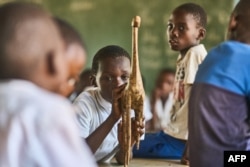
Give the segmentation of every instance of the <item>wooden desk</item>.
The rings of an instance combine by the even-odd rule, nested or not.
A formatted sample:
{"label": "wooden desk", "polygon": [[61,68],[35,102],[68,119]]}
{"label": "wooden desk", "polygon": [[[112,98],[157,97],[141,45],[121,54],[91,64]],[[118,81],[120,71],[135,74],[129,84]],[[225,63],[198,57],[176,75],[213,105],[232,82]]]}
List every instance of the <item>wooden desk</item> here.
{"label": "wooden desk", "polygon": [[[176,167],[189,167],[186,165],[182,165],[180,164],[180,160],[175,160],[159,159],[145,159],[139,158],[135,158],[130,161],[129,167],[169,167],[167,166]],[[113,161],[109,164],[99,164],[99,167],[123,167],[123,165],[119,165],[114,161]]]}

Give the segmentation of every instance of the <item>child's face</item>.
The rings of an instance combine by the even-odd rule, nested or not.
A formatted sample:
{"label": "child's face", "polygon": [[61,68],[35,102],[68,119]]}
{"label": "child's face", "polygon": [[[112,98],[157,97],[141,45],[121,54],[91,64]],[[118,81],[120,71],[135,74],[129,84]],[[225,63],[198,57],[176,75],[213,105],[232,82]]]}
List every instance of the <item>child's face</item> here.
{"label": "child's face", "polygon": [[91,77],[91,72],[85,71],[84,70],[84,74],[85,75],[81,74],[79,79],[77,83],[76,82],[75,91],[78,95],[79,94],[87,88],[90,87],[94,86],[92,85],[90,77]]}
{"label": "child's face", "polygon": [[[64,50],[64,45],[62,39],[54,22],[55,21],[49,20],[49,22],[45,22],[45,27],[41,25],[39,25],[39,31],[40,37],[40,45],[36,45],[32,47],[35,51],[36,50],[40,51],[42,49],[38,46],[43,46],[44,52],[47,56],[45,61],[46,63],[46,69],[45,73],[47,78],[44,79],[45,75],[41,75],[41,74],[34,76],[38,78],[39,78],[37,84],[46,89],[53,92],[58,92],[58,87],[67,80],[67,76],[68,72],[66,66],[67,68],[67,62],[65,61]],[[31,23],[30,23],[33,27],[37,24],[38,24],[39,20],[36,21]]]}
{"label": "child's face", "polygon": [[189,48],[198,44],[199,44],[200,40],[200,29],[196,21],[193,17],[193,15],[185,12],[186,11],[180,10],[175,10],[170,17],[169,22],[168,20],[167,35],[169,44],[172,50],[176,51],[180,51],[180,52],[185,54],[185,53]]}
{"label": "child's face", "polygon": [[157,81],[157,87],[161,92],[161,96],[163,97],[168,96],[171,91],[173,90],[174,80],[174,74],[168,73],[164,73],[160,75]]}
{"label": "child's face", "polygon": [[113,88],[115,88],[124,84],[128,82],[129,81],[130,71],[130,60],[126,57],[122,56],[120,57],[115,57],[117,58],[109,57],[108,57],[104,59],[99,62],[99,68],[96,75],[96,82],[97,86],[101,89],[101,94],[104,99],[110,102],[112,102],[112,92]]}
{"label": "child's face", "polygon": [[65,55],[66,53],[66,58],[68,66],[68,78],[67,82],[62,85],[60,92],[60,94],[67,97],[68,96],[73,92],[75,88],[75,84],[79,77],[79,75],[81,71],[85,64],[86,60],[85,61],[86,55],[85,51],[80,45],[76,44],[71,44],[67,49]]}

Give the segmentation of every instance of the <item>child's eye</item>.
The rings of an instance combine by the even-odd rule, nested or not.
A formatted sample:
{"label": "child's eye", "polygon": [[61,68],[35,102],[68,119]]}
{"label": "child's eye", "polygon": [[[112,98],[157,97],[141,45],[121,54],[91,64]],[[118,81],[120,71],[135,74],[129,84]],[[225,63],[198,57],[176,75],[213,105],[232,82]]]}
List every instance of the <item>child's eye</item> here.
{"label": "child's eye", "polygon": [[110,82],[114,79],[110,76],[102,76],[100,79],[104,81],[106,81]]}
{"label": "child's eye", "polygon": [[169,23],[167,26],[167,29],[170,30],[173,28],[173,25]]}
{"label": "child's eye", "polygon": [[128,81],[129,77],[130,76],[122,76],[122,80],[124,81]]}
{"label": "child's eye", "polygon": [[185,27],[184,29],[184,26],[180,26],[178,29],[181,31],[184,31]]}
{"label": "child's eye", "polygon": [[113,80],[111,76],[107,76],[106,79],[108,81],[112,81]]}

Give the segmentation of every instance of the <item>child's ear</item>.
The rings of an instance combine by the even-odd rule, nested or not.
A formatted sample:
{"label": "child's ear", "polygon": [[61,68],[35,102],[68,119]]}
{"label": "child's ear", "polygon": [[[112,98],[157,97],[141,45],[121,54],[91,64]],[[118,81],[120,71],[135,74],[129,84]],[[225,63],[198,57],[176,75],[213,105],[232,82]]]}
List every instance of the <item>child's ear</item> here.
{"label": "child's ear", "polygon": [[90,84],[95,87],[97,87],[96,78],[96,76],[95,75],[91,75],[89,78],[90,80]]}
{"label": "child's ear", "polygon": [[47,70],[49,74],[54,75],[56,74],[56,70],[55,61],[55,57],[52,51],[51,51],[47,53],[46,58],[46,62]]}
{"label": "child's ear", "polygon": [[200,28],[199,31],[198,40],[201,40],[205,38],[206,34],[206,30],[204,28]]}
{"label": "child's ear", "polygon": [[234,30],[236,30],[234,29],[238,26],[237,25],[238,16],[232,14],[230,18],[229,24],[228,27],[228,31],[230,32]]}

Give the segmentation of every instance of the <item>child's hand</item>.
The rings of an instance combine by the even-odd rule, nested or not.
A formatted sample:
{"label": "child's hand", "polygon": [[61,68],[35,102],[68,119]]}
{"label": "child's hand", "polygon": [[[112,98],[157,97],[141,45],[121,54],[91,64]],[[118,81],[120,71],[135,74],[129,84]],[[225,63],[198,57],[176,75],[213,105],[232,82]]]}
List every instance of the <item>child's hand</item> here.
{"label": "child's hand", "polygon": [[122,114],[121,103],[120,105],[120,100],[122,96],[123,92],[124,91],[127,84],[124,84],[118,87],[115,87],[112,92],[112,111],[111,116],[112,116],[114,120],[119,120]]}
{"label": "child's hand", "polygon": [[142,125],[140,125],[140,122],[135,120],[135,118],[132,118],[132,134],[131,145],[132,147],[135,143],[137,139],[136,136],[138,136],[139,133],[140,138],[145,132],[144,130],[145,126],[145,122],[144,124],[145,117],[143,117]]}

